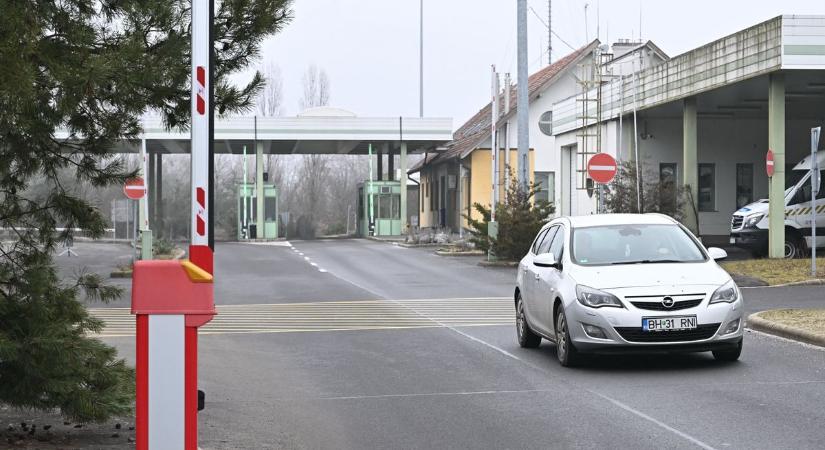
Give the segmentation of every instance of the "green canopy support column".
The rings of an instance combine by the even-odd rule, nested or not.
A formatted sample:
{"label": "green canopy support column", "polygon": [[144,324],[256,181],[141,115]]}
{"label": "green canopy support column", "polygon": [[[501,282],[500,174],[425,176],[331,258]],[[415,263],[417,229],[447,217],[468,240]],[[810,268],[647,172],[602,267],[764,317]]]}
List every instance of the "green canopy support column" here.
{"label": "green canopy support column", "polygon": [[697,136],[698,134],[696,97],[688,97],[683,100],[683,185],[689,190],[688,195],[688,201],[685,207],[685,226],[695,234],[699,235],[698,203],[698,159]]}
{"label": "green canopy support column", "polygon": [[163,153],[156,153],[155,182],[155,209],[156,219],[155,228],[158,238],[164,238],[164,214],[163,191]]}
{"label": "green canopy support column", "polygon": [[400,148],[399,168],[401,173],[399,183],[400,181],[400,211],[402,234],[406,234],[409,224],[409,218],[407,215],[407,144],[401,141]]}
{"label": "green canopy support column", "polygon": [[784,73],[772,73],[769,77],[768,109],[769,147],[774,156],[774,173],[769,182],[769,258],[784,258],[785,229],[784,224],[785,219],[784,210],[785,166],[785,92]]}
{"label": "green canopy support column", "polygon": [[[144,195],[138,202],[139,214],[139,227],[141,231],[141,260],[149,260],[153,259],[153,242],[152,233],[149,228],[148,215],[148,195]],[[139,172],[139,176],[144,177],[144,184],[146,185],[147,168],[146,165],[148,156],[146,149],[146,139],[141,141],[141,162]]]}
{"label": "green canopy support column", "polygon": [[256,148],[256,176],[255,180],[256,198],[256,226],[257,238],[261,239],[265,237],[264,230],[264,199],[263,162],[263,143],[258,141]]}

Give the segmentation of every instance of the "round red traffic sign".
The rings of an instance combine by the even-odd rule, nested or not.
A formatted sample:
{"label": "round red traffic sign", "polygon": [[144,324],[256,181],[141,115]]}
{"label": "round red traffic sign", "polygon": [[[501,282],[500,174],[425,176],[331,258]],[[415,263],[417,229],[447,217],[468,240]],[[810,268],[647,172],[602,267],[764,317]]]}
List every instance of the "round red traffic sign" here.
{"label": "round red traffic sign", "polygon": [[142,199],[146,193],[146,189],[143,178],[137,177],[127,180],[123,188],[124,193],[129,199],[136,200]]}
{"label": "round red traffic sign", "polygon": [[606,153],[598,153],[591,157],[587,165],[588,175],[596,182],[604,184],[612,181],[617,171],[617,165],[615,159],[610,155]]}
{"label": "round red traffic sign", "polygon": [[768,177],[772,177],[774,173],[774,155],[771,149],[770,148],[767,152],[766,157],[766,170]]}

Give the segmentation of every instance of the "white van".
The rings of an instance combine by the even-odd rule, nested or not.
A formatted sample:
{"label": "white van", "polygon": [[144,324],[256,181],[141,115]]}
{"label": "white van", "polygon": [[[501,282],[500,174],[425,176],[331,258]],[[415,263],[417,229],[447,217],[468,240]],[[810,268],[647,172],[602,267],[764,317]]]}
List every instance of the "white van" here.
{"label": "white van", "polygon": [[[785,213],[785,257],[792,258],[804,255],[813,245],[811,235],[811,208],[817,208],[816,241],[817,248],[825,247],[825,190],[822,185],[822,178],[820,170],[820,188],[815,200],[811,202],[810,155],[795,165],[792,171],[786,173],[786,188],[784,197]],[[748,249],[757,257],[768,253],[768,199],[762,199],[745,206],[733,213],[731,224],[730,242],[738,247]],[[817,152],[817,158],[820,168],[825,167],[825,152]]]}

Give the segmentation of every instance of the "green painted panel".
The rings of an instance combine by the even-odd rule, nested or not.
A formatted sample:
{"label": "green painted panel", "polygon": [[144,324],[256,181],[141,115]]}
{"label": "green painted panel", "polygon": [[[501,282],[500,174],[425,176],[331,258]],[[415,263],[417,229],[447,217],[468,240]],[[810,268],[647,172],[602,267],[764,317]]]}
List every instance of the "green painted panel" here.
{"label": "green painted panel", "polygon": [[784,45],[784,54],[789,55],[825,55],[825,45]]}

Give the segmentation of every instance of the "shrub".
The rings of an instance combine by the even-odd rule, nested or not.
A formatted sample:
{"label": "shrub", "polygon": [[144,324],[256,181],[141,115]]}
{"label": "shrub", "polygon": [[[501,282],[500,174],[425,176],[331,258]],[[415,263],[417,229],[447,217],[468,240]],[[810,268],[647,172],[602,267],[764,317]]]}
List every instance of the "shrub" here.
{"label": "shrub", "polygon": [[549,201],[535,199],[535,195],[540,186],[531,182],[528,186],[524,186],[519,183],[515,176],[510,176],[511,180],[506,192],[505,201],[497,204],[497,211],[498,235],[495,239],[488,236],[489,223],[491,218],[491,209],[478,203],[473,204],[474,209],[481,214],[481,220],[475,220],[465,214],[472,236],[470,241],[478,248],[486,252],[491,251],[498,259],[507,260],[519,260],[527,253],[532,242],[538,232],[556,210]]}

